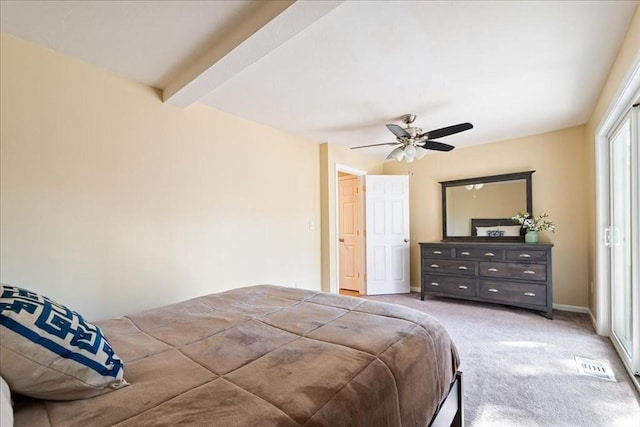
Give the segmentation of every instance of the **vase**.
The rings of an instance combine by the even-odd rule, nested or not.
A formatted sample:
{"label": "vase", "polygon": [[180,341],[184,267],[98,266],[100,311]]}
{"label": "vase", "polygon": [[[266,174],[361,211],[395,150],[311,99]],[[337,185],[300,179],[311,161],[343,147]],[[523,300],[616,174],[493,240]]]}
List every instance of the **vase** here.
{"label": "vase", "polygon": [[525,242],[528,243],[537,243],[538,241],[538,232],[536,231],[527,231],[525,235]]}

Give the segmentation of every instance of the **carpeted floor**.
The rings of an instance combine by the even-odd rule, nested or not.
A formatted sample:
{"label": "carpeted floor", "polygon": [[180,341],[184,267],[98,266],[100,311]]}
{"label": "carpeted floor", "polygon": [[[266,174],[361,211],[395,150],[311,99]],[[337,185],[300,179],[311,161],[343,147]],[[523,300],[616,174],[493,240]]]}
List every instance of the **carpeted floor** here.
{"label": "carpeted floor", "polygon": [[[368,299],[397,303],[431,314],[445,325],[457,346],[462,360],[461,369],[464,373],[465,426],[581,426],[640,427],[640,399],[608,338],[596,335],[588,315],[554,310],[554,320],[547,319],[537,313],[521,309],[452,299],[428,297],[421,301],[418,293],[407,295],[366,296]],[[615,372],[615,382],[578,374],[575,356],[608,361]]]}

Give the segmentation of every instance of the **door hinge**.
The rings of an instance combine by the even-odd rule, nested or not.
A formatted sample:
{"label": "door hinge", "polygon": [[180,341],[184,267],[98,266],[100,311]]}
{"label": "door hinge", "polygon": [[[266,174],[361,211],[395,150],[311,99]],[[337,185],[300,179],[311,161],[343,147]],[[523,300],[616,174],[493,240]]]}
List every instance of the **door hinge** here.
{"label": "door hinge", "polygon": [[363,192],[366,192],[366,184],[362,186]]}

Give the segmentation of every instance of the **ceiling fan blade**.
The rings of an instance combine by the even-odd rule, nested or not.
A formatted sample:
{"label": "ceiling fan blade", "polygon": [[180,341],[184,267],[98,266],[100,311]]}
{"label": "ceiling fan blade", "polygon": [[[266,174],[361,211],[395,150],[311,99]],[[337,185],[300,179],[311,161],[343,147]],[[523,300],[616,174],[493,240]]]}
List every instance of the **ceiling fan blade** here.
{"label": "ceiling fan blade", "polygon": [[372,144],[368,145],[364,145],[360,146],[352,147],[349,149],[355,149],[371,147],[387,145],[396,145],[400,143],[396,142],[390,142],[388,143]]}
{"label": "ceiling fan blade", "polygon": [[454,149],[455,147],[451,145],[429,140],[422,147],[422,148],[431,150],[440,151],[450,151]]}
{"label": "ceiling fan blade", "polygon": [[462,123],[426,132],[419,137],[425,136],[429,139],[435,139],[450,135],[472,129],[473,125],[467,122],[468,123]]}
{"label": "ceiling fan blade", "polygon": [[400,137],[410,138],[410,134],[406,132],[407,131],[400,126],[395,124],[387,124],[386,127],[397,137],[402,138]]}

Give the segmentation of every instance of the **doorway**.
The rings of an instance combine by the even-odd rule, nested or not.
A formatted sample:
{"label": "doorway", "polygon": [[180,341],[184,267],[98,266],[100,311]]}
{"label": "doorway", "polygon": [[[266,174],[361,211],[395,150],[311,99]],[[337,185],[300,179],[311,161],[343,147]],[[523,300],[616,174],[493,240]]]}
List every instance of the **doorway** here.
{"label": "doorway", "polygon": [[609,336],[623,363],[630,374],[636,387],[640,390],[640,316],[640,220],[638,213],[640,206],[640,57],[623,82],[620,92],[602,121],[596,133],[596,214],[597,310],[596,329],[599,334]]}
{"label": "doorway", "polygon": [[338,288],[340,294],[354,296],[361,295],[363,278],[362,267],[362,237],[363,233],[362,214],[362,201],[361,180],[359,176],[340,171],[338,171],[338,190],[337,194],[338,216],[338,269],[339,273]]}
{"label": "doorway", "polygon": [[[405,175],[366,175],[365,171],[360,171],[344,166],[336,165],[335,180],[335,210],[336,226],[334,239],[336,271],[331,291],[337,293],[367,295],[410,293],[409,254],[410,250],[409,237],[409,177]],[[350,222],[352,218],[341,218],[341,181],[347,181],[354,177],[359,184],[356,198],[359,205],[356,210],[359,218],[353,221],[354,225],[343,229],[343,223]],[[357,249],[348,245],[347,230],[353,234]],[[352,194],[352,191],[342,194]],[[357,263],[358,267],[351,267]]]}
{"label": "doorway", "polygon": [[638,261],[631,256],[638,251],[638,244],[634,234],[639,222],[632,206],[637,205],[640,194],[638,187],[638,138],[637,134],[640,103],[628,110],[609,136],[609,210],[609,224],[605,232],[605,244],[610,250],[609,268],[610,294],[610,337],[621,357],[635,375],[640,375],[640,332],[637,327],[640,323],[640,303],[638,279]]}
{"label": "doorway", "polygon": [[[356,296],[366,294],[366,284],[364,279],[365,253],[364,247],[365,243],[364,236],[364,208],[363,181],[366,171],[357,169],[344,165],[336,164],[335,173],[335,203],[336,235],[334,243],[336,250],[336,274],[335,281],[336,285],[334,293]],[[358,189],[355,195],[355,200],[341,197],[341,180],[351,179],[352,183],[357,182]],[[356,211],[349,220],[353,224],[346,227],[342,226],[346,221],[341,218],[341,206],[343,201],[354,203]],[[351,241],[341,242],[344,227],[353,235]],[[353,269],[343,266],[343,258],[353,258]],[[345,248],[345,243],[354,246],[350,248]],[[343,270],[347,271],[343,274]]]}

